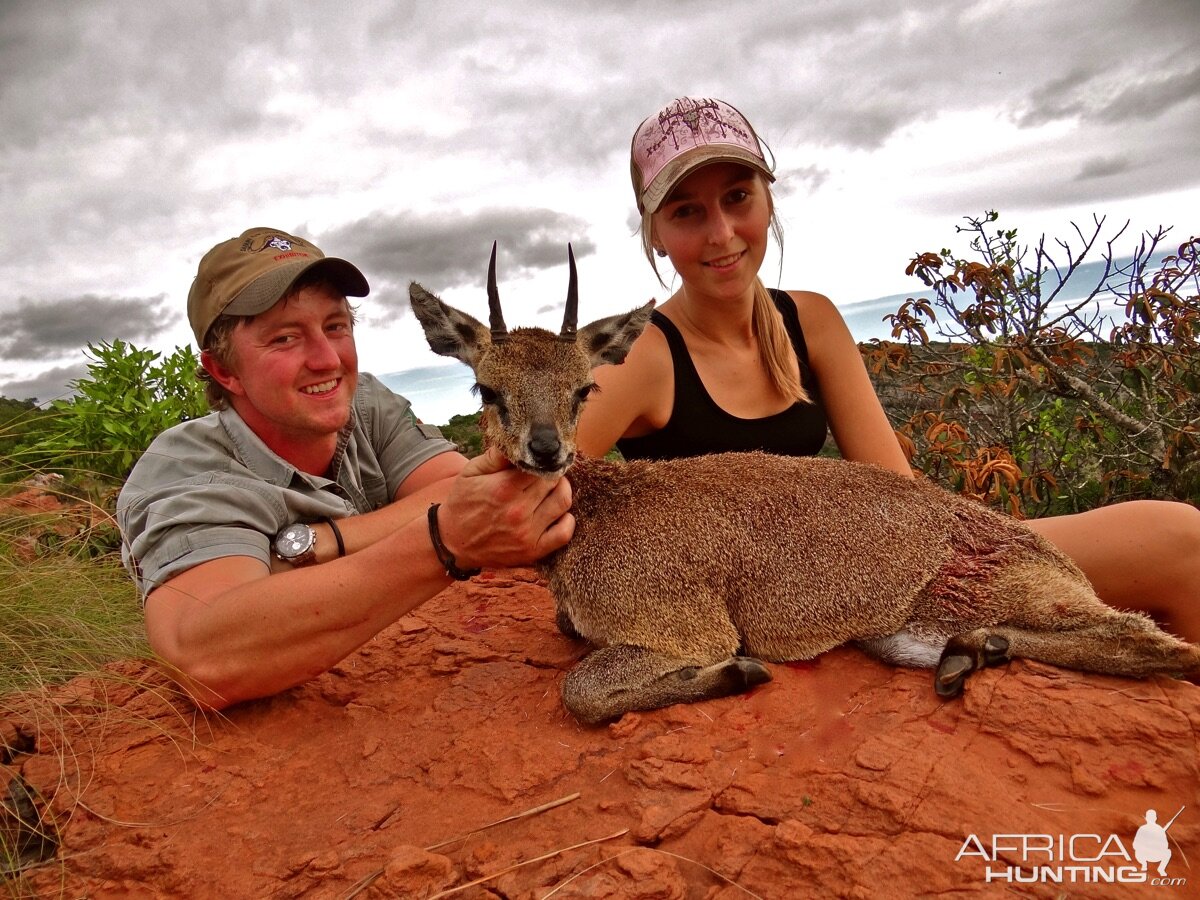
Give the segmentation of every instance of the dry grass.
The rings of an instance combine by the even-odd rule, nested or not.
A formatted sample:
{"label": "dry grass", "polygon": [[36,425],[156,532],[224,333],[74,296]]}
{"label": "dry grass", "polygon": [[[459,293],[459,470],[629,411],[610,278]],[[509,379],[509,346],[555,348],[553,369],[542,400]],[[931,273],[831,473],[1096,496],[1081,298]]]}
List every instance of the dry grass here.
{"label": "dry grass", "polygon": [[[24,897],[32,894],[21,877],[4,877],[40,860],[55,849],[55,822],[44,820],[53,799],[41,795],[20,776],[20,757],[34,749],[58,754],[62,789],[81,794],[80,774],[90,769],[81,758],[89,752],[77,739],[103,720],[111,719],[113,705],[105,702],[106,693],[120,684],[121,675],[101,668],[114,660],[147,655],[141,612],[134,585],[113,552],[105,552],[109,526],[87,506],[75,504],[58,509],[36,510],[4,505],[0,514],[0,896]],[[51,700],[54,688],[82,674],[100,674],[89,703],[65,705]]]}
{"label": "dry grass", "polygon": [[71,553],[69,548],[54,551],[25,562],[0,543],[0,695],[60,683],[82,673],[91,672],[107,662],[131,656],[143,656],[147,652],[139,602],[132,581],[112,555],[93,559]]}

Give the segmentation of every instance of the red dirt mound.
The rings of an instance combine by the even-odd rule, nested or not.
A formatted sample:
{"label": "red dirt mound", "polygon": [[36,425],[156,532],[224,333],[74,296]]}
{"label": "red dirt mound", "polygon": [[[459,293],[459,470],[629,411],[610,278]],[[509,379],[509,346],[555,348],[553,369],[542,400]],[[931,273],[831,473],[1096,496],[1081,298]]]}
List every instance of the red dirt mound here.
{"label": "red dirt mound", "polygon": [[[551,598],[521,569],[454,587],[386,631],[335,669],[304,687],[203,720],[175,698],[152,665],[134,660],[19,704],[0,734],[12,747],[4,772],[57,832],[56,857],[26,871],[21,887],[42,896],[308,897],[705,898],[1052,896],[1125,897],[1142,870],[1133,841],[1150,808],[1163,824],[1186,806],[1169,830],[1168,886],[1156,888],[1158,897],[1197,896],[1200,825],[1200,690],[1162,677],[1144,682],[1080,674],[1023,662],[977,674],[957,702],[938,701],[928,672],[892,669],[845,648],[810,663],[772,666],[775,680],[746,696],[628,716],[611,726],[581,727],[562,709],[557,691],[564,673],[585,650],[554,628]],[[19,832],[21,818],[11,797],[0,825]]]}

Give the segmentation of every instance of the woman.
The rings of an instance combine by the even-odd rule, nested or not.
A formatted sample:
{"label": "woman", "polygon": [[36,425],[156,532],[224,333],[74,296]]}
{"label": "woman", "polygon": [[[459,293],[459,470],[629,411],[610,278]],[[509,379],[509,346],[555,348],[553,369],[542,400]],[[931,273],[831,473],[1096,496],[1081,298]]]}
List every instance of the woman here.
{"label": "woman", "polygon": [[[751,448],[796,455],[816,454],[829,427],[844,458],[874,463],[914,477],[873,388],[857,347],[837,309],[826,296],[808,291],[768,291],[759,278],[770,230],[780,236],[770,189],[774,176],[755,130],[739,111],[721,100],[683,98],[674,101],[639,125],[631,146],[631,171],[646,254],[657,274],[656,256],[669,259],[680,279],[680,287],[660,308],[621,366],[604,366],[594,373],[599,389],[589,398],[579,428],[580,452],[602,456],[615,442],[627,458],[664,458]],[[1074,515],[1034,520],[1028,524],[1074,559],[1104,600],[1117,608],[1145,610],[1183,639],[1200,642],[1200,511],[1186,504],[1137,500]]]}

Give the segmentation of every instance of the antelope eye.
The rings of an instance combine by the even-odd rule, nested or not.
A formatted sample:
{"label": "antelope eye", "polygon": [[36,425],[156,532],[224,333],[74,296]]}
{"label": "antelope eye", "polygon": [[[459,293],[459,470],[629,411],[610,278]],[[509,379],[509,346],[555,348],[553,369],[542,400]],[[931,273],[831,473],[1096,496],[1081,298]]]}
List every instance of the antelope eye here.
{"label": "antelope eye", "polygon": [[595,384],[590,384],[583,387],[576,392],[576,402],[585,402],[589,396],[596,388]]}
{"label": "antelope eye", "polygon": [[493,405],[498,404],[499,400],[498,394],[490,388],[481,384],[476,384],[475,387],[481,399],[484,404]]}

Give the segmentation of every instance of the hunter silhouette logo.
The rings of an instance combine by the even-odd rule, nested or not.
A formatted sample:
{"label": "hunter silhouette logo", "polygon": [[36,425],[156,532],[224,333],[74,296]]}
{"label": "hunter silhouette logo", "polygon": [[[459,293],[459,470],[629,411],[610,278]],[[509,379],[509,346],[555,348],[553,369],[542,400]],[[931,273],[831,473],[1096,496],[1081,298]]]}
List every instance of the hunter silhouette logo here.
{"label": "hunter silhouette logo", "polygon": [[1182,807],[1164,827],[1157,824],[1157,812],[1152,809],[1146,811],[1145,824],[1138,829],[1133,841],[1133,847],[1135,856],[1145,872],[1149,863],[1158,863],[1158,875],[1166,877],[1166,867],[1172,855],[1167,835],[1167,831],[1182,812]]}
{"label": "hunter silhouette logo", "polygon": [[[955,857],[955,862],[976,858],[984,864],[983,877],[986,882],[1005,882],[1012,884],[1142,883],[1155,886],[1178,887],[1187,885],[1187,878],[1167,876],[1167,865],[1173,856],[1167,832],[1186,807],[1182,807],[1165,825],[1158,825],[1156,810],[1148,810],[1132,841],[1132,854],[1117,834],[991,834],[989,839],[969,834]],[[1157,875],[1148,870],[1151,864],[1157,864]]]}

